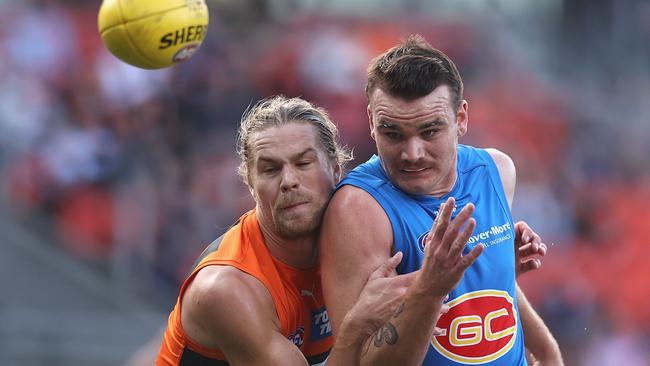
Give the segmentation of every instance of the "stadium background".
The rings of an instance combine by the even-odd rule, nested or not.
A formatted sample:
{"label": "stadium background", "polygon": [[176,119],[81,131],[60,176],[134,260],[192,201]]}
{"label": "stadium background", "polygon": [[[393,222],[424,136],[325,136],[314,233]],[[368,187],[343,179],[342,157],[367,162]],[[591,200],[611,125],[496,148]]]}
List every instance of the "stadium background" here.
{"label": "stadium background", "polygon": [[365,115],[364,69],[370,59],[409,33],[418,32],[455,59],[464,77],[470,108],[469,134],[461,142],[499,148],[511,155],[518,167],[518,184],[514,207],[514,218],[528,220],[551,248],[541,270],[522,279],[524,289],[560,342],[567,365],[650,365],[650,269],[647,246],[650,235],[650,2],[641,0],[550,0],[546,1],[482,0],[354,0],[208,0],[212,18],[208,38],[194,58],[174,69],[145,72],[122,64],[103,49],[95,27],[99,0],[0,0],[0,365],[120,365],[161,326],[176,297],[178,285],[205,244],[220,235],[252,202],[236,176],[235,131],[241,113],[250,102],[275,93],[304,97],[328,109],[340,127],[346,144],[354,147],[358,164],[373,152]]}

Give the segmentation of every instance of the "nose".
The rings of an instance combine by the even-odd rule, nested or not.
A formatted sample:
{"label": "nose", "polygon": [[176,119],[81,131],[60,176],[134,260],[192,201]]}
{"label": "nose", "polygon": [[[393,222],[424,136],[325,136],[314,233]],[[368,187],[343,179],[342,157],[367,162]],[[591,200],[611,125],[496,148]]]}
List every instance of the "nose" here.
{"label": "nose", "polygon": [[295,169],[291,167],[284,167],[282,171],[281,182],[281,190],[285,192],[298,187],[300,182],[298,175]]}
{"label": "nose", "polygon": [[424,158],[424,149],[423,142],[418,138],[411,138],[406,141],[403,149],[401,155],[402,160],[410,163],[414,163]]}

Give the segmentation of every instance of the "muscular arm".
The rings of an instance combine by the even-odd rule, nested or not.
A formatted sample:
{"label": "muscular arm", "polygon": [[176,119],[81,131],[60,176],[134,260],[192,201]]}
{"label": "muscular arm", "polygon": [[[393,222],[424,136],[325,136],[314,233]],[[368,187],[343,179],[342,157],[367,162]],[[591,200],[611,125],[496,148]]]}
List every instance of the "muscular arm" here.
{"label": "muscular arm", "polygon": [[[343,320],[359,296],[362,287],[373,268],[390,256],[392,243],[392,232],[390,223],[382,208],[365,192],[355,187],[347,186],[339,190],[330,202],[324,220],[321,233],[321,274],[325,298],[334,334],[338,337]],[[458,283],[464,271],[482,251],[481,245],[469,255],[459,260],[462,246],[453,246],[463,224],[468,223],[471,209],[465,211],[464,219],[449,225],[452,208],[450,204],[443,224],[433,237],[434,245],[428,245],[422,270],[418,271],[401,304],[393,313],[392,317],[375,336],[369,335],[365,350],[361,355],[361,364],[382,365],[420,365],[428,348],[445,295]],[[471,221],[463,232],[464,238],[459,240],[464,245],[475,224]],[[447,239],[441,246],[443,236]]]}
{"label": "muscular arm", "polygon": [[182,303],[181,321],[188,336],[204,347],[221,349],[231,365],[307,365],[306,360],[297,347],[282,334],[271,296],[266,289],[257,279],[232,267],[222,266],[208,266],[199,272],[183,296]]}
{"label": "muscular arm", "polygon": [[[183,297],[181,317],[184,329],[193,340],[208,348],[220,348],[231,365],[307,365],[307,361],[297,347],[282,334],[273,302],[265,287],[254,278],[232,267],[216,266],[209,266],[199,272]],[[394,270],[401,259],[401,255],[396,255],[383,262],[373,272],[368,281],[364,281],[362,295],[341,325],[340,336],[336,341],[330,354],[328,366],[347,366],[357,364],[362,346],[371,334],[386,320],[402,298],[407,286],[410,282],[409,276],[393,276]]]}
{"label": "muscular arm", "polygon": [[[541,318],[536,312],[527,300],[518,284],[516,290],[519,311],[522,323],[526,348],[531,352],[535,358],[550,365],[563,365],[560,351],[557,342]],[[509,207],[511,208],[514,197],[516,182],[516,171],[514,163],[508,155],[495,149],[486,149],[494,161],[499,171],[500,176],[508,202]],[[539,236],[533,233],[530,235],[522,235],[523,228],[519,226],[523,224],[518,221],[516,230],[517,232],[515,246],[515,250],[521,249],[528,244],[523,237],[529,237],[530,245],[540,245]],[[539,268],[539,264],[533,260],[522,262],[518,256],[516,265],[519,274],[531,269]],[[544,249],[541,255],[545,255],[545,246],[542,243],[540,247]],[[529,230],[528,226],[524,223],[526,230]]]}
{"label": "muscular arm", "polygon": [[411,283],[414,276],[407,274],[398,276],[394,275],[395,269],[402,259],[402,253],[398,253],[386,261],[371,274],[358,299],[343,319],[336,335],[334,346],[328,358],[328,365],[355,365],[359,364],[362,347],[373,333],[380,329],[394,314],[396,310],[403,301],[404,294]]}
{"label": "muscular arm", "polygon": [[532,354],[536,360],[542,362],[543,365],[563,365],[563,362],[558,344],[541,318],[532,307],[522,291],[517,284],[517,300],[524,334],[525,346]]}

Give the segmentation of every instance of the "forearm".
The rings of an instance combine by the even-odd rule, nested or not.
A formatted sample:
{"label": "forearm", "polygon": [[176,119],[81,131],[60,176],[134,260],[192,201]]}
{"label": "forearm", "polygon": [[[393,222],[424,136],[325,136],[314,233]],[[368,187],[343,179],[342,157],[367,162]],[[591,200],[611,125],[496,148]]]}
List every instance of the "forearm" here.
{"label": "forearm", "polygon": [[532,307],[517,284],[517,298],[519,311],[524,334],[525,346],[533,355],[537,360],[549,365],[563,365],[561,354],[558,343],[553,336],[550,331],[541,318]]}
{"label": "forearm", "polygon": [[353,317],[346,316],[341,325],[339,332],[338,332],[332,349],[329,355],[327,363],[328,366],[338,366],[359,365],[361,350],[365,341],[366,341],[371,333],[363,331],[364,327],[357,323]]}
{"label": "forearm", "polygon": [[414,293],[405,298],[404,302],[389,321],[366,341],[362,351],[360,365],[421,365],[429,346],[442,305],[443,297],[432,298],[428,296],[420,295]]}

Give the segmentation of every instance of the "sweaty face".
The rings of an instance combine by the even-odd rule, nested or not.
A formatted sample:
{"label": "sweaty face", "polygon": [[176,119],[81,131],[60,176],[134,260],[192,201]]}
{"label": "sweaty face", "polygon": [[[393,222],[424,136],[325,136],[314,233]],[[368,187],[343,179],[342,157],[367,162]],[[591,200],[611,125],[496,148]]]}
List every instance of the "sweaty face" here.
{"label": "sweaty face", "polygon": [[270,127],[251,135],[251,148],[253,159],[249,167],[249,183],[257,205],[260,224],[282,238],[292,239],[315,234],[320,224],[325,207],[335,183],[334,170],[317,138],[316,129],[311,124],[292,122],[279,127]]}
{"label": "sweaty face", "polygon": [[406,192],[413,194],[443,195],[452,189],[456,178],[456,161],[458,138],[466,132],[467,124],[467,103],[462,101],[456,114],[453,109],[451,93],[448,86],[442,85],[429,94],[421,98],[409,101],[389,95],[380,89],[375,90],[371,96],[368,110],[371,126],[371,134],[376,143],[377,150],[383,167],[393,183]]}

